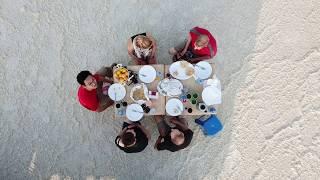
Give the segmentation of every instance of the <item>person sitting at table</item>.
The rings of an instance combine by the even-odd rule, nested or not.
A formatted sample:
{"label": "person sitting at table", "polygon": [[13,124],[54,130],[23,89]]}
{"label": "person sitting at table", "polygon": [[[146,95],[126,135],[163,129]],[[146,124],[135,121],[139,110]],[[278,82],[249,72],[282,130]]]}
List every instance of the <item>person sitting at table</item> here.
{"label": "person sitting at table", "polygon": [[131,124],[124,122],[123,124],[121,133],[117,136],[115,140],[115,144],[122,150],[127,153],[135,153],[143,151],[148,144],[148,140],[150,140],[150,133],[146,129],[144,126],[142,126],[140,122],[135,122]]}
{"label": "person sitting at table", "polygon": [[132,60],[135,65],[155,64],[157,64],[156,55],[156,50],[157,48],[155,39],[148,33],[140,33],[142,34],[137,34],[133,36],[129,39],[127,44],[128,46],[128,53]]}
{"label": "person sitting at table", "polygon": [[176,61],[181,59],[189,61],[191,63],[196,63],[200,61],[207,60],[212,58],[216,55],[217,51],[217,46],[215,38],[212,35],[208,30],[198,27],[194,27],[194,28],[190,30],[187,41],[173,48],[170,48],[169,53],[174,56],[173,57],[173,61]]}
{"label": "person sitting at table", "polygon": [[155,120],[158,128],[159,134],[160,134],[155,144],[154,148],[158,150],[168,150],[172,152],[173,152],[186,148],[190,143],[192,139],[193,135],[193,131],[190,130],[185,119],[177,117],[172,117],[170,118],[170,122],[176,126],[172,128],[168,125],[164,119],[166,117],[162,116],[155,116]]}
{"label": "person sitting at table", "polygon": [[86,109],[97,112],[101,112],[109,107],[114,103],[109,97],[107,94],[108,87],[114,82],[112,80],[113,72],[111,67],[103,67],[93,75],[92,73],[86,70],[85,71],[81,71],[77,76],[77,80],[80,85],[78,89],[78,99],[81,105],[85,107]]}

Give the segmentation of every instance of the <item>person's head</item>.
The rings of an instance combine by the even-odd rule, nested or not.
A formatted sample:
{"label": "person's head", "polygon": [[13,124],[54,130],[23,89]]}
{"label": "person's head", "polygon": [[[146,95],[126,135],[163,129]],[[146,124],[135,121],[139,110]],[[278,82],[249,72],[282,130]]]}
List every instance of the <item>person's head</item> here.
{"label": "person's head", "polygon": [[206,35],[199,35],[196,40],[195,43],[195,49],[201,49],[207,46],[208,46],[209,41],[209,37]]}
{"label": "person's head", "polygon": [[77,75],[77,79],[78,83],[88,90],[92,90],[97,88],[97,82],[95,78],[93,76],[89,71],[82,71]]}
{"label": "person's head", "polygon": [[126,132],[122,135],[121,140],[121,141],[124,145],[126,147],[134,145],[136,141],[134,134],[131,132]]}
{"label": "person's head", "polygon": [[152,43],[151,39],[145,36],[137,36],[136,39],[136,46],[140,48],[147,49],[151,47]]}
{"label": "person's head", "polygon": [[185,139],[184,136],[183,132],[182,132],[177,129],[172,129],[170,134],[172,143],[174,143],[174,144],[179,146],[179,145],[183,144]]}

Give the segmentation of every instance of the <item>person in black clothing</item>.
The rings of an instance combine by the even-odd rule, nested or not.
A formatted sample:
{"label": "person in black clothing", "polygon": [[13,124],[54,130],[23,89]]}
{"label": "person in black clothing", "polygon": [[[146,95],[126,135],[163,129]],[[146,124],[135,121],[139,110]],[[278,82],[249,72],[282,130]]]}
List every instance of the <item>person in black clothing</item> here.
{"label": "person in black clothing", "polygon": [[160,135],[157,140],[155,144],[154,148],[158,150],[168,150],[172,152],[173,152],[186,148],[190,143],[192,139],[193,135],[193,131],[190,130],[185,119],[177,117],[172,117],[170,118],[170,122],[176,126],[172,128],[165,122],[164,117],[165,116],[155,116],[155,120],[157,124],[159,133]]}
{"label": "person in black clothing", "polygon": [[143,151],[148,144],[148,140],[150,139],[150,133],[142,126],[140,122],[138,122],[130,124],[126,122],[123,123],[122,132],[116,137],[115,142],[115,144],[122,150],[127,153],[135,153]]}

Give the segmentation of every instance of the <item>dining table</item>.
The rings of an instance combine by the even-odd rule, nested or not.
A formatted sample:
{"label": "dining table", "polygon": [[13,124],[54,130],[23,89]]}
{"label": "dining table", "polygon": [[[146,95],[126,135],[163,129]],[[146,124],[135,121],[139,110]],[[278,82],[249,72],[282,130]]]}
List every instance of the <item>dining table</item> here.
{"label": "dining table", "polygon": [[[191,116],[215,114],[216,112],[216,107],[214,106],[206,106],[207,110],[208,111],[201,111],[198,106],[199,106],[199,103],[203,103],[202,94],[202,92],[204,88],[203,86],[204,80],[199,79],[194,76],[191,77],[185,80],[180,80],[184,88],[185,93],[182,95],[178,97],[172,97],[166,96],[165,98],[167,103],[170,98],[176,98],[180,99],[183,103],[183,111],[181,115]],[[210,63],[212,70],[211,75],[210,73],[209,78],[211,78],[215,76],[215,67],[214,63]],[[166,74],[170,74],[169,70],[170,66],[171,65],[165,65],[165,72]],[[192,95],[197,94],[198,97],[189,99],[186,97],[189,93],[192,97]],[[192,104],[191,102],[192,100],[190,99],[195,99],[197,100],[196,104]],[[191,111],[187,111],[191,109],[193,110]]]}
{"label": "dining table", "polygon": [[[165,115],[169,115],[166,111],[166,104],[170,99],[174,98],[178,99],[182,102],[183,106],[181,115],[188,116],[208,115],[216,113],[216,106],[206,106],[206,110],[200,110],[199,107],[203,103],[202,94],[203,88],[204,90],[203,84],[205,80],[202,80],[194,76],[184,80],[179,80],[183,86],[183,94],[176,97],[165,96],[158,92],[158,97],[155,99],[150,99],[151,105],[149,106],[150,110],[148,113],[144,113],[144,116]],[[156,78],[150,83],[144,83],[147,87],[148,91],[157,92],[157,87],[160,81],[166,78],[173,78],[170,74],[169,67],[170,69],[170,65],[158,64],[154,64],[150,65],[156,70]],[[115,112],[115,117],[125,117],[125,107],[122,105],[124,101],[128,105],[135,103],[130,96],[130,93],[135,84],[133,83],[129,85],[125,84],[124,86],[126,91],[125,97],[120,101],[115,102],[114,106]],[[145,65],[130,65],[125,68],[139,75],[139,70]],[[209,63],[213,70],[209,76],[210,79],[215,76],[215,67],[214,63]],[[196,96],[196,98],[192,97],[193,98],[188,99],[187,95]],[[115,83],[119,83],[117,79],[113,78]],[[192,104],[192,100],[196,100],[196,104]],[[138,77],[138,83],[143,83]],[[121,108],[118,107],[120,103]]]}
{"label": "dining table", "polygon": [[[144,116],[163,115],[165,115],[165,104],[166,98],[163,96],[159,94],[157,99],[150,99],[151,103],[150,107],[150,112],[148,113],[144,113]],[[122,102],[126,102],[128,106],[129,105],[135,103],[130,96],[131,89],[136,85],[133,83],[129,85],[124,85],[126,92],[124,99],[119,102],[115,102],[114,106],[115,112],[116,117],[125,117],[124,108],[119,108],[116,107],[117,104],[121,104],[121,107],[122,107]],[[155,65],[151,65],[156,71],[156,76],[155,80],[150,83],[144,83],[147,87],[149,91],[157,91],[157,86],[160,81],[165,77],[164,68],[165,70],[165,65],[161,64],[153,64]],[[142,65],[131,65],[126,67],[129,71],[133,71],[134,73],[138,74],[140,69],[144,66]],[[113,82],[118,83],[117,77],[116,79],[115,77]],[[139,78],[138,79],[138,83],[143,83]]]}

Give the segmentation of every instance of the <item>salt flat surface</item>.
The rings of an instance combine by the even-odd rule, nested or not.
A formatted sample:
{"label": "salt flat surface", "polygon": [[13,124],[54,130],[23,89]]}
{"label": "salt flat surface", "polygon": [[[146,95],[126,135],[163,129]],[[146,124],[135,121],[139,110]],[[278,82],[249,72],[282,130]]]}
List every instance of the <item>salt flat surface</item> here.
{"label": "salt flat surface", "polygon": [[[71,1],[55,0],[0,0],[0,103],[0,179],[163,179],[319,179],[320,173],[320,51],[320,2],[309,0],[258,1],[240,0],[195,1],[143,0],[120,1],[114,0],[75,0]],[[187,149],[175,153],[154,151],[153,145],[158,135],[153,119],[147,118],[142,122],[152,133],[152,139],[149,146],[141,154],[125,154],[114,145],[113,141],[120,129],[121,121],[113,119],[113,108],[101,113],[93,113],[81,107],[77,101],[77,84],[75,77],[80,70],[86,69],[94,71],[113,62],[127,63],[129,59],[126,50],[127,38],[136,33],[151,32],[158,41],[158,62],[167,64],[171,62],[167,50],[184,39],[189,29],[197,25],[209,29],[216,38],[218,45],[218,53],[214,60],[217,67],[217,73],[223,84],[223,103],[219,108],[218,114],[224,125],[223,131],[214,137],[205,137],[189,118],[189,123],[195,134],[192,143]]]}

